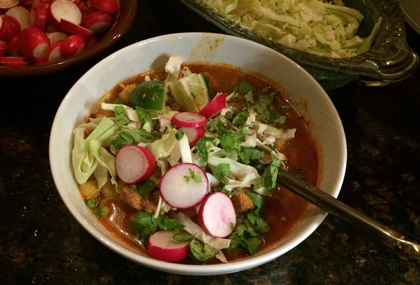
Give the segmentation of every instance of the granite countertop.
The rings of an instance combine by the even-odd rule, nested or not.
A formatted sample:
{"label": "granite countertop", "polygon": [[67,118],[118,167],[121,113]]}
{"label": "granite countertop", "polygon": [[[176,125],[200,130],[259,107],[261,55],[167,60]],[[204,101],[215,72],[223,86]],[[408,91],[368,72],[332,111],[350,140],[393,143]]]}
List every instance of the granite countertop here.
{"label": "granite countertop", "polygon": [[[100,243],[81,227],[66,208],[56,190],[50,170],[48,152],[49,135],[55,113],[64,96],[78,78],[101,58],[98,58],[63,72],[31,78],[0,78],[1,91],[0,130],[0,284],[259,284],[420,284],[420,264],[400,256],[392,249],[353,228],[333,215],[329,215],[317,230],[297,247],[272,262],[243,272],[217,276],[199,277],[177,275],[155,271],[132,262],[118,255]],[[343,187],[339,199],[405,235],[407,239],[420,242],[420,69],[403,81],[382,87],[366,87],[353,83],[329,93],[341,117],[346,133],[348,148],[348,166]],[[126,36],[108,53],[139,40],[167,33],[194,31],[194,27],[189,26],[161,1],[143,0],[139,2],[137,18],[134,25]],[[420,36],[407,26],[408,44],[420,55]]]}

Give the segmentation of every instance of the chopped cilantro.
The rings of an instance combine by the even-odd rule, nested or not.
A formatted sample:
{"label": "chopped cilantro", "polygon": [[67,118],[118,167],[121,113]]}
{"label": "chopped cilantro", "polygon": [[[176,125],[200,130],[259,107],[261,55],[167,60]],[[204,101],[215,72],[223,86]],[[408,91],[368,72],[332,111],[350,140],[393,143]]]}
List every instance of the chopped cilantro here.
{"label": "chopped cilantro", "polygon": [[188,242],[192,241],[194,238],[192,235],[184,232],[178,232],[171,236],[170,240],[175,243],[179,243]]}
{"label": "chopped cilantro", "polygon": [[129,123],[130,121],[125,112],[125,108],[121,105],[122,106],[115,106],[114,112],[115,116],[115,121],[118,127],[120,127]]}
{"label": "chopped cilantro", "polygon": [[138,183],[136,187],[138,192],[143,196],[151,192],[155,187],[156,186],[154,181],[150,179],[146,179],[148,180],[143,181],[139,183]]}
{"label": "chopped cilantro", "polygon": [[213,137],[203,136],[197,141],[197,142],[195,147],[197,148],[199,156],[200,163],[204,164],[203,165],[207,163],[208,159],[207,143],[213,143],[214,139]]}
{"label": "chopped cilantro", "polygon": [[190,249],[191,257],[200,264],[202,264],[207,260],[213,257],[218,254],[218,250],[210,246],[210,245],[206,243],[205,242],[203,246],[198,240],[194,239],[190,242]]}
{"label": "chopped cilantro", "polygon": [[237,151],[238,157],[240,162],[247,165],[254,161],[258,160],[264,156],[264,151],[259,150],[255,148],[246,147],[242,147],[241,149]]}
{"label": "chopped cilantro", "polygon": [[229,152],[240,148],[239,144],[241,143],[244,137],[244,134],[242,130],[236,133],[234,132],[230,132],[229,130],[225,129],[221,131],[220,142],[220,146],[227,152]]}
{"label": "chopped cilantro", "polygon": [[230,165],[227,163],[219,163],[214,169],[213,167],[212,173],[216,178],[224,183],[227,183],[228,181],[228,177],[230,174]]}
{"label": "chopped cilantro", "polygon": [[143,211],[139,211],[130,218],[130,226],[133,231],[140,235],[140,239],[146,240],[151,234],[155,232],[158,228],[164,230],[180,230],[185,227],[176,220],[166,217],[159,215],[157,219],[154,218],[153,214]]}
{"label": "chopped cilantro", "polygon": [[202,177],[199,175],[195,174],[195,172],[189,168],[190,176],[186,175],[184,177],[187,183],[189,183],[191,179],[196,183],[201,183],[202,181]]}
{"label": "chopped cilantro", "polygon": [[176,140],[178,140],[178,141],[183,137],[184,133],[183,131],[179,130],[178,130],[175,135]]}
{"label": "chopped cilantro", "polygon": [[147,110],[138,106],[136,106],[135,110],[138,115],[140,120],[142,122],[142,126],[143,125],[147,123],[150,123],[151,126],[153,126],[153,123],[151,113]]}
{"label": "chopped cilantro", "polygon": [[149,133],[146,130],[142,129],[123,129],[120,134],[111,141],[111,144],[116,147],[117,150],[126,145],[136,145],[141,142],[150,142],[160,138],[163,135],[159,132],[155,132]]}
{"label": "chopped cilantro", "polygon": [[247,120],[249,116],[249,113],[246,111],[242,111],[235,116],[232,121],[232,124],[236,126],[240,126],[244,124]]}
{"label": "chopped cilantro", "polygon": [[256,215],[255,212],[252,211],[247,214],[247,218],[237,225],[234,231],[230,237],[232,240],[230,248],[237,248],[241,247],[246,249],[252,254],[256,253],[258,249],[264,238],[264,234],[268,233],[269,229],[270,229],[266,221],[262,218]]}
{"label": "chopped cilantro", "polygon": [[281,162],[282,161],[273,158],[272,161],[264,171],[260,181],[261,186],[266,187],[267,187],[267,189],[271,191],[275,188],[278,174],[278,170],[280,166]]}
{"label": "chopped cilantro", "polygon": [[238,85],[233,88],[234,91],[239,93],[241,92],[245,92],[254,91],[255,89],[255,88],[252,84],[248,82],[243,81],[238,84]]}

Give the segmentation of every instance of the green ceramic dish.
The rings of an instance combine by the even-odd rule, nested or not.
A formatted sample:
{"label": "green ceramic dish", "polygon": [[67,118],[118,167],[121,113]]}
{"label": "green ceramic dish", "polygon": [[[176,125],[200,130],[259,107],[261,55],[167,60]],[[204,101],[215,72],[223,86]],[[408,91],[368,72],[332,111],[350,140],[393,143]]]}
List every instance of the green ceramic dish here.
{"label": "green ceramic dish", "polygon": [[358,56],[350,58],[335,59],[316,55],[293,49],[266,39],[253,32],[243,28],[218,14],[212,9],[203,4],[198,0],[173,0],[172,4],[182,13],[183,17],[199,30],[216,31],[253,40],[269,47],[285,55],[295,61],[308,71],[326,90],[331,90],[345,85],[357,79],[364,84],[371,86],[384,85],[402,80],[411,75],[419,65],[419,57],[407,44],[404,18],[397,0],[343,0],[345,5],[359,10],[365,17],[361,24],[358,34],[363,37],[367,36],[379,17],[382,16],[383,20],[380,30],[370,50]]}

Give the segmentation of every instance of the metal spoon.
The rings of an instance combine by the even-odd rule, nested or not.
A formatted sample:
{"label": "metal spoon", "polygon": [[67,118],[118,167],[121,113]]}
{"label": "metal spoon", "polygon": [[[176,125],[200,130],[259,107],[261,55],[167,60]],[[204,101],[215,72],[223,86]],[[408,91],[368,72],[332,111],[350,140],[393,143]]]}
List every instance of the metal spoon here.
{"label": "metal spoon", "polygon": [[323,210],[336,216],[347,222],[353,226],[379,240],[389,247],[397,249],[401,255],[420,260],[420,245],[409,241],[405,240],[403,235],[393,230],[370,217],[341,202],[332,196],[300,179],[286,171],[279,169],[279,172],[277,182]]}

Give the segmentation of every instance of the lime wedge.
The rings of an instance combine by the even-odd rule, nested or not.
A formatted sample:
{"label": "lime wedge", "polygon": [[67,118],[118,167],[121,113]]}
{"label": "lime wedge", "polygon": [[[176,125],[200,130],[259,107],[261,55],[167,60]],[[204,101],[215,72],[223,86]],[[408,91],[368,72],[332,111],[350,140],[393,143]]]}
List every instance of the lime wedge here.
{"label": "lime wedge", "polygon": [[129,101],[129,105],[133,107],[139,106],[145,109],[161,111],[164,108],[166,100],[165,84],[164,82],[152,80],[153,81],[145,81],[138,84],[132,91],[130,95]]}
{"label": "lime wedge", "polygon": [[175,81],[168,87],[174,100],[183,108],[187,111],[192,112],[198,113],[209,101],[209,95],[208,88],[206,82],[204,78],[201,74],[197,74],[193,73],[193,74]]}

